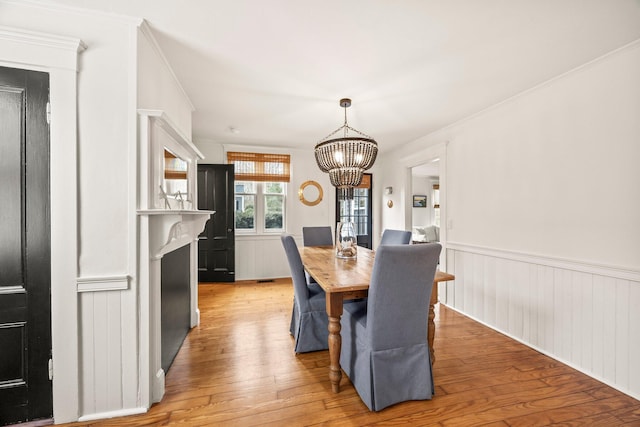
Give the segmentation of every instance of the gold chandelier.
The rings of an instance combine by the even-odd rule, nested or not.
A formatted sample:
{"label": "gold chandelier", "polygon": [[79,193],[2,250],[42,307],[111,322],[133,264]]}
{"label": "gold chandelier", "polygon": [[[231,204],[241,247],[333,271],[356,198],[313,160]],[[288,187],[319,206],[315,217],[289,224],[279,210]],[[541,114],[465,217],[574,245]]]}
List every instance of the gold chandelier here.
{"label": "gold chandelier", "polygon": [[[353,128],[348,125],[346,109],[351,105],[351,99],[345,98],[340,100],[340,106],[344,108],[344,124],[315,145],[315,157],[319,168],[324,172],[329,173],[331,184],[340,190],[340,198],[353,199],[353,188],[361,184],[364,171],[372,167],[375,161],[378,150],[377,142],[369,136]],[[333,137],[337,134],[343,135],[339,137]]]}

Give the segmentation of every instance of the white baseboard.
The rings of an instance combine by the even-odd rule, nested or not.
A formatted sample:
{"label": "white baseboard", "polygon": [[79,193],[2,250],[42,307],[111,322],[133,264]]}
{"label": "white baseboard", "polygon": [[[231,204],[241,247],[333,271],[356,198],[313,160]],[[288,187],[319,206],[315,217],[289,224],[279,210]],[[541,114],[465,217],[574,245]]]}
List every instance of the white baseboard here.
{"label": "white baseboard", "polygon": [[134,415],[142,414],[147,412],[147,408],[139,407],[137,408],[132,408],[113,411],[97,413],[86,415],[79,417],[78,421],[80,422],[97,420],[102,419],[118,417]]}

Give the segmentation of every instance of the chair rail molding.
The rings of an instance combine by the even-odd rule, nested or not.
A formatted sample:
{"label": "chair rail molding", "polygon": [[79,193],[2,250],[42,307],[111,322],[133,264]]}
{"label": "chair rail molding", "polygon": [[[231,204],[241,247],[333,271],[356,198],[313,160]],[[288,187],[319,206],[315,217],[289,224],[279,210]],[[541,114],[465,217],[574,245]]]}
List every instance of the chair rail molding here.
{"label": "chair rail molding", "polygon": [[446,248],[458,251],[472,253],[511,260],[575,271],[617,278],[618,279],[640,282],[640,270],[634,269],[629,267],[592,263],[584,261],[549,256],[516,251],[493,248],[459,243],[449,241]]}
{"label": "chair rail molding", "polygon": [[116,290],[120,291],[129,289],[129,282],[131,278],[129,275],[123,275],[119,276],[91,277],[79,277],[77,280],[77,293],[88,292],[112,291]]}

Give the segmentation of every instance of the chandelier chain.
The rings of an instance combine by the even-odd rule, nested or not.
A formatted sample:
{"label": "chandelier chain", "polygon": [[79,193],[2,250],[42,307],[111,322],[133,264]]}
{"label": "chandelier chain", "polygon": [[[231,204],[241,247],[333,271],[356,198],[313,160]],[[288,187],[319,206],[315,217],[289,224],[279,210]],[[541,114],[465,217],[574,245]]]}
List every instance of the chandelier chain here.
{"label": "chandelier chain", "polygon": [[317,143],[321,143],[329,139],[334,135],[344,129],[344,137],[348,137],[348,131],[354,132],[366,138],[371,139],[375,139],[373,137],[358,130],[348,125],[347,118],[347,107],[351,105],[349,104],[343,106],[344,112],[344,124],[340,127],[323,138]]}
{"label": "chandelier chain", "polygon": [[348,135],[348,129],[349,129],[347,121],[347,105],[346,105],[343,107],[344,111],[344,126],[343,124],[344,132],[344,137],[346,138]]}
{"label": "chandelier chain", "polygon": [[354,132],[368,139],[372,139],[374,138],[352,127],[347,125],[343,125],[322,139],[318,141],[318,144],[330,139],[331,137],[339,132],[343,129],[345,129],[345,137],[347,136],[346,129],[350,131]]}

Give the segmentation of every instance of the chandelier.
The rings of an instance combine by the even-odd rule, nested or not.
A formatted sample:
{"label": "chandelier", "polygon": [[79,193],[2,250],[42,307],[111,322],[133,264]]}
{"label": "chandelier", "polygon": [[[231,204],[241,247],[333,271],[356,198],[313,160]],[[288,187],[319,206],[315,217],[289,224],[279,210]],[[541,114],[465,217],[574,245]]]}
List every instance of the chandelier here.
{"label": "chandelier", "polygon": [[351,99],[345,98],[340,100],[340,106],[344,108],[344,124],[315,145],[315,156],[317,164],[321,171],[329,173],[331,184],[340,190],[339,195],[342,199],[353,199],[353,188],[361,184],[364,171],[372,167],[375,161],[378,150],[377,142],[369,136],[353,128],[348,125],[346,109],[351,105]]}

